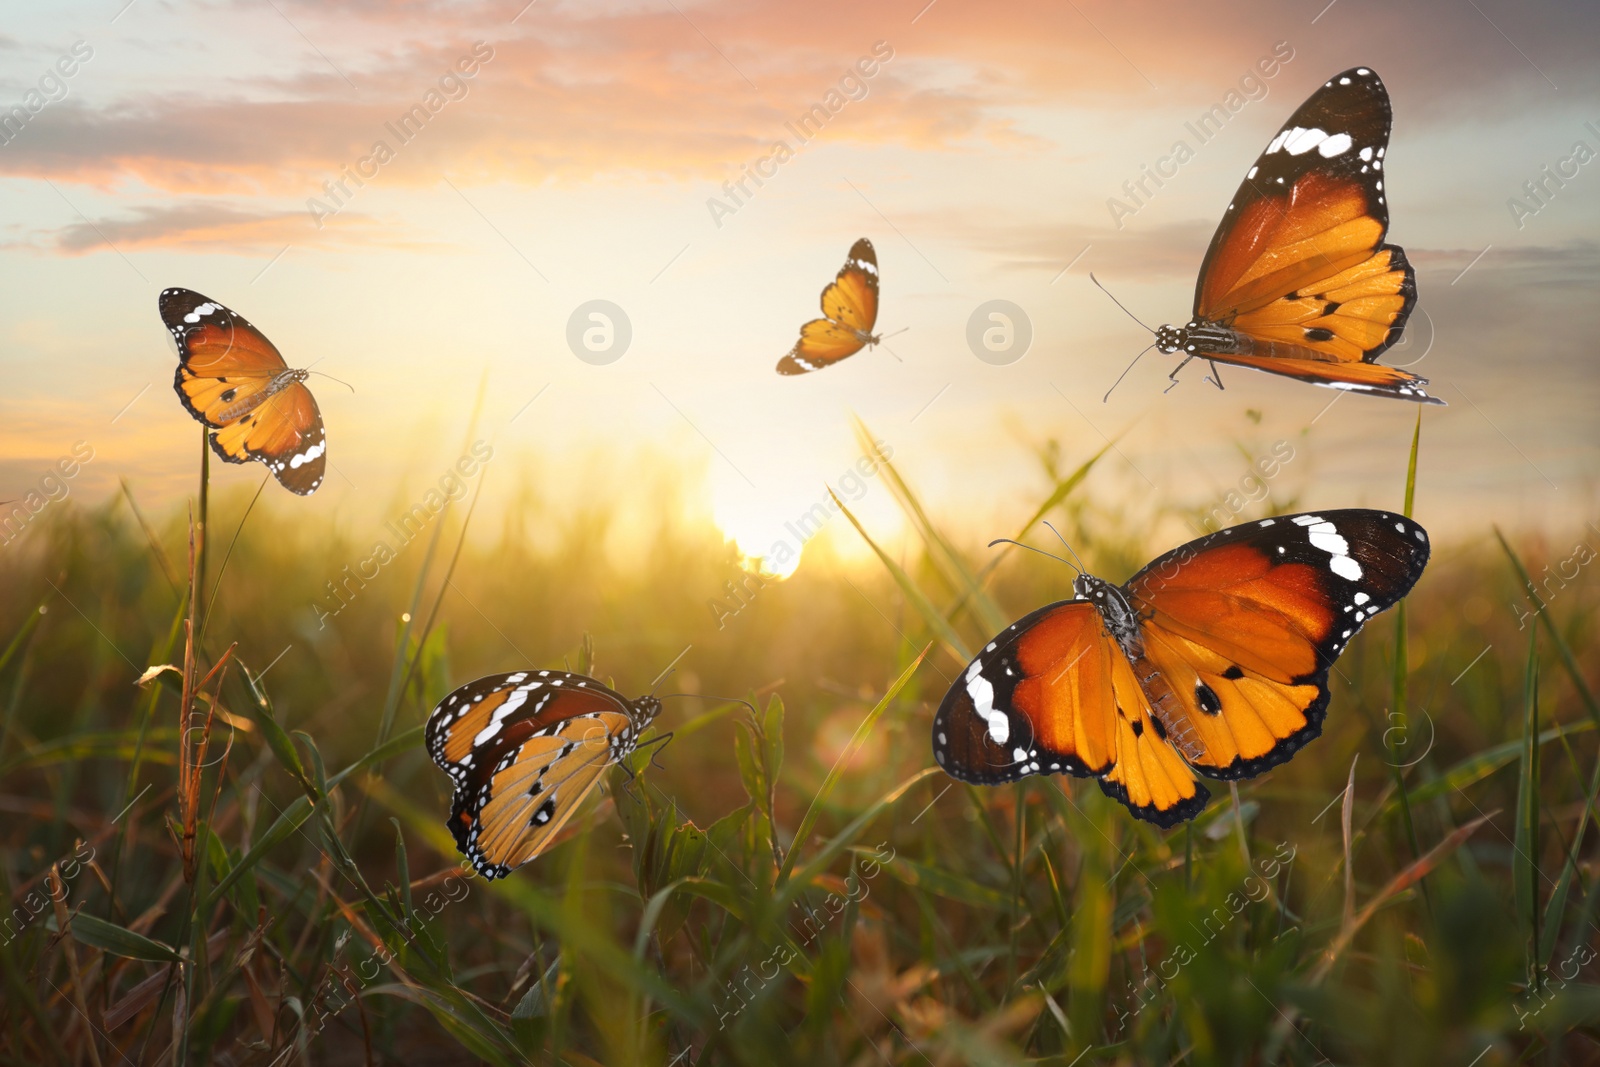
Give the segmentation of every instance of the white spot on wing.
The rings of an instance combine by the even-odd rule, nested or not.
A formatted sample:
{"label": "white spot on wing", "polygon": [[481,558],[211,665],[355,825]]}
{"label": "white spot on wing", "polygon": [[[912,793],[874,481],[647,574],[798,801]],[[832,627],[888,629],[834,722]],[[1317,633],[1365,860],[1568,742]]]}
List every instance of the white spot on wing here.
{"label": "white spot on wing", "polygon": [[981,661],[974,660],[966,674],[966,689],[976,711],[987,723],[989,737],[996,745],[1004,745],[1009,738],[1009,719],[1004,712],[996,710],[993,705],[994,693],[992,684],[983,676]]}

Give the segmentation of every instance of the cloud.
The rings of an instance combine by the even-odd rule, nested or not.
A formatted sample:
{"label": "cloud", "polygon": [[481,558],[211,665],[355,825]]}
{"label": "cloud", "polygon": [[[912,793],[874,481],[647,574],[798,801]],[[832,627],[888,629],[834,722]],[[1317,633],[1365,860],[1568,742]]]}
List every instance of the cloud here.
{"label": "cloud", "polygon": [[121,250],[161,247],[192,251],[240,253],[276,253],[286,246],[329,242],[370,245],[383,242],[384,228],[371,218],[349,211],[327,221],[322,231],[313,226],[306,212],[299,210],[252,210],[228,203],[210,202],[186,202],[168,205],[140,206],[121,216],[81,220],[55,231],[37,231],[28,237],[0,247],[49,250],[69,257],[99,251],[108,243]]}
{"label": "cloud", "polygon": [[[845,108],[828,127],[824,139],[936,152],[1058,145],[1078,153],[1084,130],[1118,117],[1170,113],[1176,122],[1213,102],[1282,39],[1298,51],[1271,86],[1272,109],[1286,108],[1354,50],[1388,77],[1406,127],[1472,123],[1555,107],[1546,75],[1558,82],[1564,102],[1600,85],[1600,71],[1585,53],[1600,23],[1594,6],[1569,2],[1535,11],[1432,4],[1373,8],[1336,4],[1315,26],[1286,15],[1283,3],[1251,0],[1223,11],[1176,9],[1149,1],[1117,6],[1025,0],[1003,7],[948,2],[903,4],[904,21],[852,0],[786,6],[737,4],[731,0],[676,5],[538,3],[510,23],[497,14],[492,22],[457,4],[425,1],[333,7],[284,0],[283,11],[297,29],[286,63],[95,101],[77,95],[54,106],[0,151],[0,174],[163,193],[306,198],[384,141],[397,155],[380,180],[398,186],[432,186],[444,175],[461,182],[586,182],[619,178],[719,181],[784,135],[784,125],[821,99],[882,39],[895,54],[868,83],[868,97]],[[480,38],[494,53],[417,135],[402,146],[390,132],[394,122],[433,93]],[[205,40],[255,25],[259,4],[209,10]]]}

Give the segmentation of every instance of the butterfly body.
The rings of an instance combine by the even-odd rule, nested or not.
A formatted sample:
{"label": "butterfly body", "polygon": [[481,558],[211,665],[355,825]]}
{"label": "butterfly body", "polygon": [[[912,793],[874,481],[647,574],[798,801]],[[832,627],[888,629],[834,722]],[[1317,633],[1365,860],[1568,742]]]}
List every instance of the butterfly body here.
{"label": "butterfly body", "polygon": [[592,678],[563,671],[543,670],[491,675],[457,688],[434,709],[425,728],[425,745],[432,759],[456,784],[448,825],[460,851],[489,879],[501,877],[540,854],[570,818],[607,768],[627,758],[637,746],[640,736],[660,712],[660,702],[650,695],[632,701]]}
{"label": "butterfly body", "polygon": [[[306,381],[310,374],[306,370],[288,369],[274,376],[265,386],[236,403],[231,403],[237,398],[237,388],[226,390],[219,394],[218,400],[232,405],[220,410],[216,416],[218,422],[226,423],[242,418],[293,384]],[[227,382],[224,377],[220,382]]]}
{"label": "butterfly body", "polygon": [[1156,330],[1156,346],[1163,353],[1198,359],[1261,370],[1318,385],[1428,403],[1443,403],[1425,392],[1426,379],[1375,360],[1399,340],[1416,301],[1415,273],[1400,247],[1384,243],[1389,221],[1383,171],[1393,113],[1384,85],[1372,69],[1358,66],[1334,76],[1298,108],[1258,157],[1226,209],[1199,271],[1191,321],[1180,327],[1165,325]]}
{"label": "butterfly body", "polygon": [[872,332],[877,319],[879,298],[878,263],[871,241],[863,237],[855,242],[834,281],[823,289],[820,300],[823,317],[809,321],[801,327],[799,340],[777,365],[778,373],[789,376],[822,369],[881,342],[881,337]]}
{"label": "butterfly body", "polygon": [[1320,732],[1329,697],[1328,675],[1334,661],[1366,620],[1401,599],[1420,576],[1429,554],[1427,535],[1416,523],[1391,513],[1354,509],[1278,517],[1226,529],[1168,552],[1121,585],[1086,574],[1074,580],[1074,597],[1033,611],[990,641],[947,692],[933,721],[935,761],[955,778],[979,784],[998,784],[1036,773],[1097,777],[1103,790],[1145,820],[1167,827],[1199,813],[1210,796],[1196,776],[1225,780],[1251,777],[1285,761]]}
{"label": "butterfly body", "polygon": [[214,452],[228,463],[263,462],[286,489],[307,496],[322,485],[326,464],[326,436],[317,403],[306,385],[308,371],[290,368],[272,342],[240,315],[225,306],[189,289],[163,289],[158,301],[159,312],[179,351],[173,386],[187,411],[209,429],[208,438]]}

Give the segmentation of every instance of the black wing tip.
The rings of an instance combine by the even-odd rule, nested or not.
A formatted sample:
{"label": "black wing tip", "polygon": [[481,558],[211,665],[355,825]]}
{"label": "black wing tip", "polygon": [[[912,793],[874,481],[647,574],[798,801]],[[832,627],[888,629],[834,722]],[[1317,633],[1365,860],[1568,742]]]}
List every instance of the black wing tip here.
{"label": "black wing tip", "polygon": [[855,241],[849,250],[849,259],[861,259],[876,265],[875,247],[869,238],[863,237]]}
{"label": "black wing tip", "polygon": [[1196,793],[1165,810],[1153,805],[1137,805],[1131,802],[1125,787],[1118,783],[1101,778],[1098,782],[1103,793],[1125,806],[1135,818],[1151,823],[1163,829],[1168,829],[1193,819],[1207,806],[1211,797],[1210,791],[1201,783],[1196,782]]}

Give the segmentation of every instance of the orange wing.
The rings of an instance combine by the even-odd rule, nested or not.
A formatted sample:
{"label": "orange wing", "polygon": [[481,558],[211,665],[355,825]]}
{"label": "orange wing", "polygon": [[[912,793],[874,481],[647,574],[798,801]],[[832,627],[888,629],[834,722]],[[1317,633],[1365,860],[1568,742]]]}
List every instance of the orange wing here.
{"label": "orange wing", "polygon": [[630,701],[593,679],[561,671],[528,671],[484,677],[455,690],[431,712],[424,739],[431,758],[457,783],[448,825],[461,852],[488,878],[498,878],[539,855],[576,811],[607,767],[632,752],[640,733],[660,710],[653,697]]}
{"label": "orange wing", "polygon": [[1166,827],[1195,815],[1210,797],[1167,740],[1165,728],[1137,683],[1131,664],[1107,631],[1100,612],[1089,602],[1074,600],[1049,605],[1020,620],[990,642],[947,693],[935,717],[932,736],[935,760],[953,777],[978,784],[997,784],[1033,774],[1065,773],[1099,778],[1102,790],[1125,804],[1136,816]]}
{"label": "orange wing", "polygon": [[1126,585],[1131,604],[1140,613],[1142,655],[1134,665],[1174,745],[1200,774],[1225,779],[1250,777],[1288,760],[1301,746],[1319,735],[1329,697],[1328,676],[1333,663],[1365,621],[1403,598],[1421,575],[1430,553],[1426,534],[1415,522],[1387,512],[1353,509],[1278,517],[1233,527],[1186,545],[1152,562]]}
{"label": "orange wing", "polygon": [[302,382],[304,372],[290,371],[276,347],[244,318],[218,302],[188,289],[166,289],[160,294],[158,309],[178,348],[179,362],[175,375],[175,389],[188,412],[214,431],[209,440],[216,455],[230,463],[262,461],[285,487],[303,496],[314,492],[322,483],[326,464],[325,430],[316,401]]}
{"label": "orange wing", "polygon": [[1423,389],[1427,379],[1373,361],[1399,338],[1416,301],[1415,274],[1400,248],[1382,243],[1389,223],[1382,174],[1392,117],[1388,96],[1378,76],[1368,68],[1354,68],[1333,77],[1295,112],[1252,166],[1228,208],[1208,250],[1196,286],[1194,321],[1225,326],[1249,339],[1248,351],[1213,350],[1201,344],[1194,356],[1281,374],[1322,385],[1440,404]]}
{"label": "orange wing", "polygon": [[779,374],[797,375],[828,366],[850,356],[877,340],[872,335],[878,312],[879,289],[877,260],[870,240],[863,238],[856,241],[835,280],[824,289],[821,296],[822,317],[803,324],[798,342],[777,364]]}

